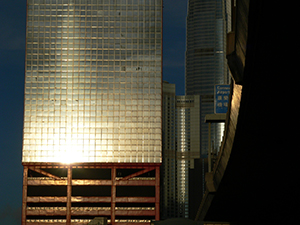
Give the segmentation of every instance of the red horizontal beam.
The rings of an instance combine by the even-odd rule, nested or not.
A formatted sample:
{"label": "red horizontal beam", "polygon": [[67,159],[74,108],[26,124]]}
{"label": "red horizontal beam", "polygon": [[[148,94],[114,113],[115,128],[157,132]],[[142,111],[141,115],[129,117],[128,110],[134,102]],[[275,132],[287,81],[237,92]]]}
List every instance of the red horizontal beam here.
{"label": "red horizontal beam", "polygon": [[[67,184],[67,180],[49,180],[51,179],[46,180],[40,179],[28,179],[28,185],[31,186],[66,186]],[[111,186],[113,181],[109,180],[97,180],[73,179],[72,182],[72,186],[85,186],[83,185],[90,186]],[[115,182],[117,186],[155,186],[155,180],[116,180],[116,182]]]}
{"label": "red horizontal beam", "polygon": [[108,197],[93,197],[77,196],[72,196],[71,199],[72,202],[88,202],[92,203],[97,202],[105,202],[109,203],[111,202],[111,198],[110,196]]}
{"label": "red horizontal beam", "polygon": [[[28,222],[30,221],[26,222],[26,225],[47,225],[51,224],[56,225],[66,225],[66,222]],[[72,222],[72,225],[85,225],[88,223],[86,222]]]}
{"label": "red horizontal beam", "polygon": [[34,179],[28,179],[28,183],[27,181],[28,186],[51,186],[49,185],[55,186],[53,185],[58,186],[62,186],[67,185],[67,180],[50,180]]}
{"label": "red horizontal beam", "polygon": [[87,186],[90,185],[99,186],[97,185],[102,186],[110,186],[112,185],[112,181],[110,180],[96,180],[80,179],[73,179],[72,182],[72,186],[87,185]]}
{"label": "red horizontal beam", "polygon": [[35,210],[31,209],[27,209],[27,215],[33,215],[37,216],[41,215],[46,216],[66,216],[66,209],[64,210],[58,210],[50,209],[40,210],[42,209]]}
{"label": "red horizontal beam", "polygon": [[118,180],[117,182],[116,180],[116,185],[119,186],[155,186],[155,180]]}
{"label": "red horizontal beam", "polygon": [[[116,197],[116,202],[119,203],[125,203],[129,202],[134,203],[155,203],[155,197]],[[59,202],[65,202],[67,201],[67,197],[48,197],[36,196],[34,197],[27,197],[27,202],[33,203],[52,202],[50,203]],[[72,196],[71,199],[72,202],[91,202],[89,203],[98,202],[111,202],[111,197],[94,197],[76,196]]]}
{"label": "red horizontal beam", "polygon": [[[37,197],[27,197],[27,202],[36,203],[42,203],[47,202],[51,203],[58,202],[67,202],[67,197],[45,197],[39,196]],[[108,204],[111,200],[111,197],[91,197],[77,196],[73,196],[72,198],[71,196],[71,201],[74,202],[108,202]]]}
{"label": "red horizontal beam", "polygon": [[[60,225],[64,225],[67,223],[65,222],[26,222],[26,225],[47,225],[51,224],[55,225],[53,224],[57,225],[62,224]],[[87,224],[85,223],[80,223],[80,225]],[[76,225],[79,225],[79,223],[76,223]]]}
{"label": "red horizontal beam", "polygon": [[[66,216],[66,210],[54,210],[50,209],[40,210],[28,210],[27,208],[27,215],[36,216]],[[155,216],[155,211],[153,210],[115,210],[115,215],[120,216]],[[91,211],[86,210],[80,211],[82,210],[72,210],[70,215],[79,216],[110,216],[111,212],[111,210],[89,210]]]}
{"label": "red horizontal beam", "polygon": [[34,197],[30,196],[32,197],[27,197],[27,202],[34,203],[38,203],[47,202],[51,203],[58,202],[65,202],[67,201],[67,197],[46,197],[36,196]]}
{"label": "red horizontal beam", "polygon": [[117,216],[155,216],[155,211],[153,210],[116,210],[115,212]]}
{"label": "red horizontal beam", "polygon": [[42,162],[44,163],[27,162],[23,162],[22,165],[25,166],[33,166],[36,168],[67,168],[71,165],[72,168],[111,168],[113,167],[127,169],[136,169],[140,168],[141,169],[149,167],[154,167],[159,166],[162,164],[160,163],[75,163],[71,164],[57,163],[50,163]]}
{"label": "red horizontal beam", "polygon": [[134,203],[155,203],[155,197],[116,197],[116,202],[119,203],[125,203],[129,202]]}
{"label": "red horizontal beam", "polygon": [[[59,224],[64,225],[67,223],[65,222],[26,222],[26,225],[46,225],[53,224],[57,225]],[[116,225],[147,225],[145,224],[149,225],[149,222],[143,222],[145,223],[139,222],[130,223],[126,222],[115,222]],[[72,222],[72,225],[86,225],[86,222]],[[108,224],[110,224],[109,222]]]}

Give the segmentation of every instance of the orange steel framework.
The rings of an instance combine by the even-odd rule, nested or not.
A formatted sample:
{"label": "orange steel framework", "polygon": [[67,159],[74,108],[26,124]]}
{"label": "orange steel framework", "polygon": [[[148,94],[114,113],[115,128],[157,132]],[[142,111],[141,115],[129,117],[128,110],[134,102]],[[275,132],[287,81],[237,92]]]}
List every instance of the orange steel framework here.
{"label": "orange steel framework", "polygon": [[[160,211],[159,207],[160,203],[160,163],[93,163],[75,164],[31,163],[23,163],[24,170],[23,175],[22,223],[22,225],[36,225],[57,224],[78,225],[87,224],[94,217],[108,217],[108,224],[116,225],[129,224],[149,224],[151,220],[160,220]],[[110,170],[110,179],[96,179],[82,178],[78,179],[72,178],[72,171],[75,169],[103,169]],[[89,187],[95,187],[100,190],[103,187],[110,188],[110,196],[91,196],[87,192],[82,196],[72,195],[72,191],[74,187],[83,187],[87,187],[86,191],[89,192]],[[117,189],[119,187],[134,187],[138,188],[147,187],[152,187],[153,193],[145,191],[142,196],[132,195],[117,195]],[[55,187],[66,189],[65,195],[52,195],[51,190]],[[61,177],[49,171],[49,169],[61,169],[65,171],[65,176]],[[129,170],[131,173],[123,175],[116,171]],[[34,193],[35,190],[41,189],[46,188],[45,192]],[[29,195],[27,191],[31,188],[35,188]],[[89,207],[93,204],[98,204],[97,207]],[[36,174],[33,176],[29,176],[29,172]],[[72,207],[72,205],[78,206],[79,203],[80,207]],[[104,204],[104,206],[99,207],[99,204]]]}

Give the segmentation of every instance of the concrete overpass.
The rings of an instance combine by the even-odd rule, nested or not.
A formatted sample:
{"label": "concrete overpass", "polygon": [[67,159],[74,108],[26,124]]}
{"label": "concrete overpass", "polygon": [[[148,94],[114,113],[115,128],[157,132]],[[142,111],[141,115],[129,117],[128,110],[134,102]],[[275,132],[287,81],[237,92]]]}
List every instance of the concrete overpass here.
{"label": "concrete overpass", "polygon": [[227,221],[233,224],[299,224],[299,171],[299,114],[300,90],[299,71],[300,59],[299,54],[300,42],[296,4],[287,4],[283,2],[247,0],[237,0],[235,27],[235,32],[229,35],[228,54],[228,63],[235,81],[232,85],[230,105],[226,119],[225,136],[217,160],[211,173],[207,175],[207,189],[195,220],[214,221]]}

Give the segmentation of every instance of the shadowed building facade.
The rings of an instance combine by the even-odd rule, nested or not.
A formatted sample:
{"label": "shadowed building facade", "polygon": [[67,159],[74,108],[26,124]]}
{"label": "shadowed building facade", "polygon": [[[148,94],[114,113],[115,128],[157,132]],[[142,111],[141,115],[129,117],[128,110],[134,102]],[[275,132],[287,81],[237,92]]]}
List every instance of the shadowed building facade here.
{"label": "shadowed building facade", "polygon": [[25,89],[24,124],[22,161],[24,168],[23,191],[22,224],[85,224],[96,216],[106,216],[111,224],[134,223],[149,223],[151,219],[159,219],[159,168],[161,161],[161,150],[162,146],[161,133],[162,76],[161,71],[162,43],[162,0],[27,0]]}
{"label": "shadowed building facade", "polygon": [[[226,54],[225,37],[226,33],[230,28],[226,25],[226,21],[230,21],[231,0],[224,1],[220,0],[189,0],[187,20],[186,74],[185,76],[186,94],[189,95],[200,95],[200,137],[201,153],[202,157],[207,157],[208,145],[208,125],[204,123],[205,114],[214,114],[214,89],[216,84],[229,84],[229,78],[226,60]],[[212,138],[215,148],[219,147],[223,133],[224,126],[219,124],[214,124],[212,127]]]}
{"label": "shadowed building facade", "polygon": [[200,193],[196,188],[201,188],[198,186],[201,186],[199,177],[195,177],[195,173],[199,175],[201,171],[196,162],[199,162],[200,158],[200,144],[199,135],[200,131],[199,120],[199,96],[175,96],[175,84],[170,84],[164,81],[163,86],[163,153],[162,176],[162,218],[190,218],[195,214],[193,206],[199,202],[200,202]]}

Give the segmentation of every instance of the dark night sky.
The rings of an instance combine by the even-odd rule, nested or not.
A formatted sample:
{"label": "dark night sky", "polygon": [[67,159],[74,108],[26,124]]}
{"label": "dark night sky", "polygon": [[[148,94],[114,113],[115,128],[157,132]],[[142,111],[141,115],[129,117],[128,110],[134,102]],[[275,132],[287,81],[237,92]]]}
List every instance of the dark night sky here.
{"label": "dark night sky", "polygon": [[[19,225],[21,216],[22,192],[22,174],[21,155],[22,141],[24,77],[25,43],[26,0],[9,0],[7,1],[1,1],[0,16],[0,84],[0,185],[0,224]],[[164,11],[163,62],[163,68],[164,80],[177,85],[177,95],[184,95],[184,65],[185,43],[185,31],[187,7],[187,0],[164,0]]]}

